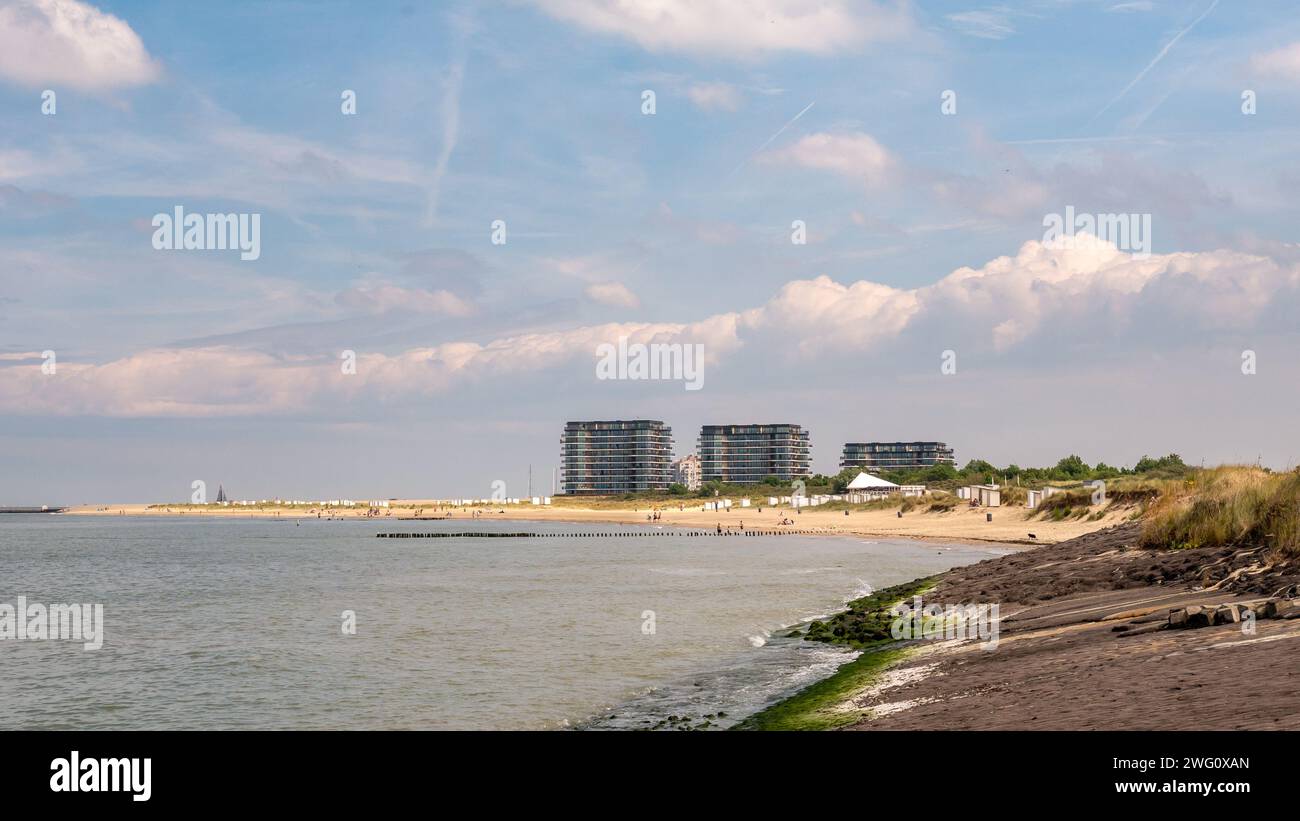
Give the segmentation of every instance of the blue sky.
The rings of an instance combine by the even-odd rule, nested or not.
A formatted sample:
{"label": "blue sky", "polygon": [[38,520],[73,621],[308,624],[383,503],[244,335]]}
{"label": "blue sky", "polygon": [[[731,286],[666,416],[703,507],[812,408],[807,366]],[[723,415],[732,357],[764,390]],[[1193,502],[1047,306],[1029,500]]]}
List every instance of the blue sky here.
{"label": "blue sky", "polygon": [[[1062,1],[1000,5],[772,0],[749,3],[617,2],[154,4],[0,0],[0,445],[5,453],[0,501],[72,503],[186,498],[196,477],[246,497],[486,495],[497,478],[522,496],[529,463],[546,489],[566,418],[661,418],[674,426],[679,453],[690,452],[701,423],[797,421],[811,429],[816,470],[833,473],[844,440],[944,439],[960,458],[1038,465],[1072,452],[1116,465],[1174,450],[1189,460],[1297,463],[1297,184],[1300,180],[1300,24],[1285,3]],[[595,379],[596,347],[620,337],[707,346],[705,389],[686,392],[680,382],[614,382]],[[180,205],[189,213],[259,213],[262,254],[154,250],[151,219]],[[1044,216],[1066,211],[1150,215],[1150,256],[1099,243],[1060,250],[1044,243]],[[357,352],[357,374],[339,373],[343,350]],[[340,112],[342,90],[356,91],[356,115]],[[940,373],[942,351],[956,352],[957,374]],[[506,222],[506,243],[491,243],[493,220]],[[807,244],[791,243],[793,221],[806,224]],[[41,113],[44,90],[56,92],[56,113]],[[41,373],[45,350],[57,353],[56,373]],[[1241,373],[1245,350],[1256,352],[1257,372]],[[644,91],[655,92],[655,113],[642,112]],[[946,91],[955,92],[955,114],[940,109]]]}

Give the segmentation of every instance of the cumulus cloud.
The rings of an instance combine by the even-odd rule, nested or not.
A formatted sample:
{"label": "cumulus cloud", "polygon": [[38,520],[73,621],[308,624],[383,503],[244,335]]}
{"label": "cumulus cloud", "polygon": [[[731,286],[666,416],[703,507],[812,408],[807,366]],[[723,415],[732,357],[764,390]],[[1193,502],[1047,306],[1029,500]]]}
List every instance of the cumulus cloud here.
{"label": "cumulus cloud", "polygon": [[868,134],[858,132],[845,134],[816,133],[804,137],[791,146],[763,153],[759,157],[760,162],[771,164],[786,164],[831,171],[852,179],[860,180],[873,187],[886,184],[897,170],[899,163],[893,154]]}
{"label": "cumulus cloud", "polygon": [[788,51],[821,54],[843,51],[867,41],[899,38],[912,28],[907,4],[892,4],[862,0],[722,0],[713,3],[694,0],[653,0],[649,2],[628,2],[624,0],[533,0],[536,5],[554,17],[591,31],[628,38],[649,51],[684,51],[706,55],[748,58],[767,53]]}
{"label": "cumulus cloud", "polygon": [[1252,68],[1258,73],[1268,76],[1277,76],[1295,82],[1300,82],[1300,40],[1282,47],[1255,55],[1251,61]]}
{"label": "cumulus cloud", "polygon": [[1300,281],[1300,268],[1268,257],[1225,250],[1174,253],[1138,258],[1088,234],[1079,234],[1069,245],[1027,241],[1014,256],[998,257],[977,268],[961,267],[931,285],[912,289],[898,289],[865,280],[845,285],[824,277],[787,283],[770,302],[742,314],[742,331],[771,331],[782,339],[798,339],[797,352],[810,356],[830,350],[880,351],[889,344],[928,339],[936,329],[967,346],[1005,352],[1044,333],[1077,341],[1119,328],[1152,325],[1213,333],[1255,326],[1264,312],[1284,297],[1295,299]]}
{"label": "cumulus cloud", "polygon": [[18,85],[31,88],[66,88],[95,92],[150,84],[161,77],[161,67],[148,53],[141,39],[126,22],[91,5],[74,0],[0,0],[0,77]]}
{"label": "cumulus cloud", "polygon": [[[616,323],[501,338],[484,343],[458,341],[391,354],[358,351],[355,374],[344,374],[336,357],[287,357],[229,346],[145,350],[101,365],[60,360],[55,374],[42,374],[40,363],[7,365],[0,380],[0,411],[66,416],[153,417],[232,417],[294,414],[328,407],[330,399],[364,396],[387,401],[435,394],[484,374],[506,379],[589,357],[594,365],[597,347],[626,337],[631,343],[704,343],[710,357],[722,356],[738,347],[737,316],[728,313],[690,324],[658,323]],[[14,361],[31,360],[25,353]]]}
{"label": "cumulus cloud", "polygon": [[695,83],[687,89],[687,94],[690,100],[699,108],[703,110],[715,110],[736,111],[741,105],[741,95],[736,87],[724,82]]}
{"label": "cumulus cloud", "polygon": [[996,350],[1007,350],[1039,332],[1050,331],[1055,337],[1084,340],[1105,330],[1142,327],[1144,323],[1186,331],[1193,328],[1211,332],[1252,326],[1269,303],[1285,293],[1294,298],[1297,283],[1297,268],[1284,266],[1269,258],[1227,250],[1171,253],[1138,258],[1088,234],[1079,234],[1067,245],[1026,242],[1015,256],[997,257],[979,268],[962,267],[932,286],[917,290],[923,316],[972,333],[975,342],[990,342]]}
{"label": "cumulus cloud", "polygon": [[822,276],[812,280],[793,281],[783,286],[776,296],[762,307],[745,312],[743,322],[747,328],[774,333],[789,339],[798,339],[797,349],[804,354],[838,348],[860,348],[872,342],[895,337],[903,330],[920,307],[916,291],[906,291],[867,281],[860,281],[846,286]]}
{"label": "cumulus cloud", "polygon": [[59,360],[57,375],[45,375],[29,354],[13,355],[0,380],[0,411],[27,414],[134,416],[233,416],[290,413],[332,406],[330,400],[361,395],[383,401],[401,401],[445,391],[473,379],[509,379],[593,359],[599,346],[626,337],[632,342],[704,343],[711,367],[752,347],[763,362],[773,346],[806,361],[848,351],[854,357],[889,357],[902,350],[934,346],[936,336],[964,351],[986,350],[993,356],[1038,345],[1093,341],[1108,334],[1152,331],[1164,336],[1236,339],[1242,328],[1268,333],[1266,318],[1272,315],[1287,331],[1300,294],[1300,262],[1230,250],[1155,254],[1139,259],[1087,234],[1066,245],[1026,241],[1015,255],[1001,256],[978,267],[961,267],[930,285],[904,290],[865,280],[844,284],[825,276],[788,282],[769,301],[743,312],[717,314],[694,323],[614,323],[501,337],[484,343],[462,340],[390,354],[359,352],[356,375],[343,375],[334,357],[287,357],[226,346],[149,350],[99,365]]}
{"label": "cumulus cloud", "polygon": [[617,282],[599,282],[590,285],[584,290],[588,298],[603,304],[617,307],[636,308],[640,303],[638,298],[631,290],[621,283]]}

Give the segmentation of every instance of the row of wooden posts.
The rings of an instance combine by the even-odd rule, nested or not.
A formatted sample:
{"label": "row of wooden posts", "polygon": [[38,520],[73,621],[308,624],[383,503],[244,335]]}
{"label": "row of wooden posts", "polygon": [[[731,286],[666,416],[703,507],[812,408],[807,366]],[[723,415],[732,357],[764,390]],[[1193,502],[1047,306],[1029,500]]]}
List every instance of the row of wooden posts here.
{"label": "row of wooden posts", "polygon": [[377,533],[376,538],[552,538],[556,537],[573,538],[602,538],[660,536],[765,536],[788,535],[809,535],[815,532],[811,530],[781,530],[777,531],[763,530],[724,531],[720,532],[710,530],[698,531],[622,531],[600,532],[409,532]]}

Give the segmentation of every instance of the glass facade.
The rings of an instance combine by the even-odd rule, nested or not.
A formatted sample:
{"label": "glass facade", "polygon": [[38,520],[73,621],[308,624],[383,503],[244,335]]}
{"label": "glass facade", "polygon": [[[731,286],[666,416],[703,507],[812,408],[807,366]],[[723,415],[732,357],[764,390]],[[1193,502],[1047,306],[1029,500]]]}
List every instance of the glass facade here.
{"label": "glass facade", "polygon": [[646,420],[568,421],[561,439],[561,486],[563,493],[575,495],[605,495],[666,490],[672,479],[671,463],[673,447],[671,428],[658,421]]}
{"label": "glass facade", "polygon": [[731,483],[746,484],[760,483],[773,476],[785,481],[809,475],[810,455],[809,433],[796,424],[755,424],[751,425],[709,425],[703,427],[699,437],[697,451],[701,465],[701,477],[704,482],[715,480]]}
{"label": "glass facade", "polygon": [[938,464],[956,465],[954,451],[943,442],[870,442],[866,443],[845,443],[840,464],[841,468],[855,468],[868,472],[923,469]]}

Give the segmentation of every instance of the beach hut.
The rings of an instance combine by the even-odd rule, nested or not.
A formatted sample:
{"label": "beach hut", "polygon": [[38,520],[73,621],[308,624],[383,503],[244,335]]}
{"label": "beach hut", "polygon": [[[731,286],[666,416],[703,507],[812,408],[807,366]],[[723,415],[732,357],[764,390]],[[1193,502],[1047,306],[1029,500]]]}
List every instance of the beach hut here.
{"label": "beach hut", "polygon": [[1043,497],[1043,491],[1039,490],[1028,490],[1026,506],[1029,509],[1036,509],[1040,503]]}
{"label": "beach hut", "polygon": [[997,485],[979,485],[973,487],[972,490],[976,491],[979,505],[986,507],[996,507],[1000,506],[1000,487]]}

